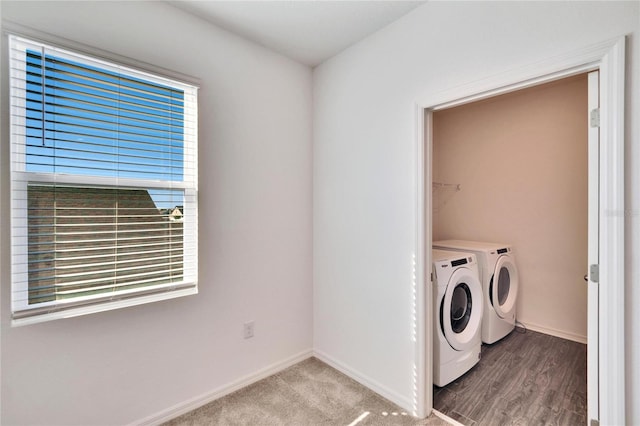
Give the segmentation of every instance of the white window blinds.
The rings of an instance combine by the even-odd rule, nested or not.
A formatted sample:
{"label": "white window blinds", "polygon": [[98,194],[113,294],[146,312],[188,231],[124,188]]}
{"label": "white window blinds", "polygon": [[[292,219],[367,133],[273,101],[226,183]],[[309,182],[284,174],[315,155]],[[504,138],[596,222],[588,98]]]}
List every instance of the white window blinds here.
{"label": "white window blinds", "polygon": [[55,318],[197,293],[197,87],[10,35],[12,275],[12,306],[14,322],[42,321],[41,316]]}

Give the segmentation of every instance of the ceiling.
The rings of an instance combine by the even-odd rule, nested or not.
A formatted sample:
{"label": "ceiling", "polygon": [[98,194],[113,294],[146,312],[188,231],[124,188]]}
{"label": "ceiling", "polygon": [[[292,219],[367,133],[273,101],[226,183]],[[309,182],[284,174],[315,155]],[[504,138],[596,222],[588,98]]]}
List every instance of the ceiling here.
{"label": "ceiling", "polygon": [[204,19],[220,27],[282,54],[301,63],[314,67],[348,47],[384,27],[424,3],[426,1],[382,1],[362,0],[358,1],[304,0],[274,1],[233,1],[167,0],[174,6]]}

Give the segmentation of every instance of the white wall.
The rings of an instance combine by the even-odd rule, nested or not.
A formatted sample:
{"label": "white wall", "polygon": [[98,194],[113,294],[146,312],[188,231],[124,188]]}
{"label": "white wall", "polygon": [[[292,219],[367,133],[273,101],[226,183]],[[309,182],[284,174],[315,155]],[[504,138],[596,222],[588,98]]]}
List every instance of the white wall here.
{"label": "white wall", "polygon": [[433,239],[461,239],[504,242],[514,247],[519,276],[517,320],[531,329],[587,343],[587,286],[583,278],[587,268],[588,164],[588,135],[587,74],[577,76],[481,101],[434,112],[433,117],[433,181],[461,184],[460,192],[436,188],[433,193]]}
{"label": "white wall", "polygon": [[403,18],[315,69],[314,76],[314,346],[319,353],[372,382],[409,408],[413,398],[413,346],[411,333],[412,279],[412,256],[415,249],[416,212],[415,104],[420,101],[465,84],[502,73],[629,33],[626,124],[627,259],[627,398],[628,424],[640,422],[640,375],[640,311],[635,308],[640,302],[640,260],[640,212],[640,134],[637,121],[639,59],[637,37],[640,30],[638,2],[428,2]]}
{"label": "white wall", "polygon": [[[207,24],[162,2],[98,2],[40,3],[3,1],[0,5],[3,19],[97,48],[193,76],[201,80],[199,144],[200,166],[200,293],[195,296],[65,320],[16,328],[10,328],[9,228],[7,94],[6,68],[2,68],[1,223],[1,316],[2,424],[45,424],[110,425],[131,423],[161,413],[168,408],[222,388],[262,369],[310,354],[312,343],[312,265],[311,106],[312,70]],[[249,341],[242,338],[242,322],[255,319],[255,337]],[[2,58],[7,53],[3,43]]]}

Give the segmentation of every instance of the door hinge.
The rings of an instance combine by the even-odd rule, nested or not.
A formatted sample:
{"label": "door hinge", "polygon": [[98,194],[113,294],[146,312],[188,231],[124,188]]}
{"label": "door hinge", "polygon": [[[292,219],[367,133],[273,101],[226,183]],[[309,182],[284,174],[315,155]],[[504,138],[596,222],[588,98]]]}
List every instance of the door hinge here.
{"label": "door hinge", "polygon": [[596,108],[590,111],[590,127],[599,127],[600,125],[600,108]]}
{"label": "door hinge", "polygon": [[433,272],[431,272],[430,275],[430,281],[433,282]]}
{"label": "door hinge", "polygon": [[590,281],[595,282],[599,282],[599,265],[597,264],[593,264],[591,265],[590,266]]}
{"label": "door hinge", "polygon": [[595,419],[591,419],[590,422],[590,426],[598,426],[600,425],[599,420]]}

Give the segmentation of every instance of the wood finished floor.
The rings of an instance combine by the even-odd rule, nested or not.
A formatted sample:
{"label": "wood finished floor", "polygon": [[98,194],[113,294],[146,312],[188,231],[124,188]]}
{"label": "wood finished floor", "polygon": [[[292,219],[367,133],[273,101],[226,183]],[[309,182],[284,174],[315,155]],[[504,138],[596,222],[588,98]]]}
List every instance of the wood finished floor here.
{"label": "wood finished floor", "polygon": [[517,329],[509,335],[491,346],[483,344],[480,362],[462,377],[442,388],[434,387],[434,408],[465,425],[583,425],[587,424],[586,379],[586,345],[527,330]]}

